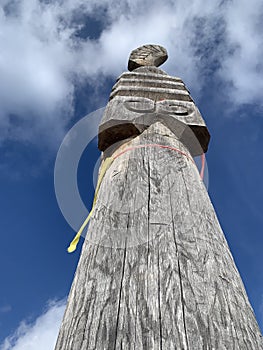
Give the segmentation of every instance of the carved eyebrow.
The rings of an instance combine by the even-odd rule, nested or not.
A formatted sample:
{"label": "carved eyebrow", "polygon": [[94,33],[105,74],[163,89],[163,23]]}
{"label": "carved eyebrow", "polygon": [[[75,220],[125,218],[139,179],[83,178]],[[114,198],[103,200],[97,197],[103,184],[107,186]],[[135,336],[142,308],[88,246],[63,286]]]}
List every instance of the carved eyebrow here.
{"label": "carved eyebrow", "polygon": [[[124,104],[125,108],[133,112],[142,113],[147,113],[154,112],[156,108],[156,105],[154,101],[148,99],[142,100],[138,100],[130,99],[132,100],[128,100],[124,101]],[[140,104],[141,102],[143,108],[136,108],[136,106],[134,106],[133,108],[132,103],[136,103]]]}

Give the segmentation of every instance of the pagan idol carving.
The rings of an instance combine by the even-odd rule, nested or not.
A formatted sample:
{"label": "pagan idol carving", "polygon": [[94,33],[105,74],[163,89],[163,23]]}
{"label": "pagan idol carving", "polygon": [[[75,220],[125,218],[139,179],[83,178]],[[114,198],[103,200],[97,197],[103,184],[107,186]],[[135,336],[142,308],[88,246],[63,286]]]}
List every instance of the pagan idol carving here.
{"label": "pagan idol carving", "polygon": [[104,151],[113,144],[118,141],[137,136],[152,124],[159,121],[168,127],[188,148],[193,156],[199,155],[207,151],[210,136],[204,121],[189,92],[180,78],[172,77],[157,67],[167,59],[167,53],[165,49],[160,46],[154,45],[145,45],[133,51],[130,56],[128,67],[131,72],[125,72],[118,78],[116,83],[113,87],[110,96],[110,100],[106,108],[99,130],[99,150]]}

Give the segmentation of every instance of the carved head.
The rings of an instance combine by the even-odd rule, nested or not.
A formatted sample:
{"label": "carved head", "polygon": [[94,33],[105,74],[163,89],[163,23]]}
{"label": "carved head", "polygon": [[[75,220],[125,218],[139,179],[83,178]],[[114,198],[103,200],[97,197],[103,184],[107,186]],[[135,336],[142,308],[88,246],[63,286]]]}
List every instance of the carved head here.
{"label": "carved head", "polygon": [[[99,149],[103,151],[108,147],[118,141],[137,136],[155,122],[160,121],[170,129],[180,141],[184,143],[189,150],[194,155],[198,155],[206,152],[210,136],[204,121],[189,92],[180,78],[170,76],[156,66],[165,61],[167,57],[167,53],[165,49],[157,45],[145,45],[133,51],[130,56],[129,65],[132,71],[124,73],[118,78],[116,83],[113,87],[106,109],[99,128]],[[137,65],[138,68],[133,68]]]}

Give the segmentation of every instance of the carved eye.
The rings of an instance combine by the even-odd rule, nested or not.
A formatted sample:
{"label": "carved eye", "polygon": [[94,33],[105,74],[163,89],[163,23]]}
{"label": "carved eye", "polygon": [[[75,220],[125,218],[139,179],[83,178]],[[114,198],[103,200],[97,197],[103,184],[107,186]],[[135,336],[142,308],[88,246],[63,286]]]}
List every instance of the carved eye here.
{"label": "carved eye", "polygon": [[159,102],[158,105],[158,112],[167,113],[172,113],[178,115],[186,115],[191,113],[191,111],[186,107],[182,105],[172,101],[170,101],[166,100],[168,101]]}
{"label": "carved eye", "polygon": [[187,108],[180,106],[173,105],[175,106],[170,106],[169,105],[168,110],[176,114],[181,115],[186,115],[188,112]]}
{"label": "carved eye", "polygon": [[124,101],[124,104],[127,109],[133,112],[142,113],[149,113],[154,112],[155,108],[155,104],[154,101],[151,100],[146,98],[131,98],[131,99]]}

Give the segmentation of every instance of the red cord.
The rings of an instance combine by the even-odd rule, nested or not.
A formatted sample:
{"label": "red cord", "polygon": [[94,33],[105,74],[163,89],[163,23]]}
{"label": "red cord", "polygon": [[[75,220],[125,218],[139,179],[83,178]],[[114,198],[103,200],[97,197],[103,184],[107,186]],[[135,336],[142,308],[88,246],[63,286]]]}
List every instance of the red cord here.
{"label": "red cord", "polygon": [[[191,156],[177,148],[170,146],[163,145],[157,144],[142,144],[144,145],[139,145],[131,147],[129,147],[125,149],[113,157],[115,159],[128,151],[135,149],[147,147],[156,147],[160,148],[169,149],[176,151],[181,154],[185,156],[195,164],[195,163]],[[202,167],[200,173],[200,174],[202,181],[204,176],[205,162],[205,157],[204,152],[201,157],[202,159]]]}
{"label": "red cord", "polygon": [[202,180],[204,179],[204,175],[205,165],[205,154],[204,153],[201,155],[202,165],[200,173],[200,176]]}
{"label": "red cord", "polygon": [[121,155],[127,152],[128,151],[135,149],[147,147],[157,147],[161,148],[170,149],[178,152],[185,156],[190,160],[193,162],[194,162],[192,158],[189,155],[182,151],[176,148],[169,146],[162,145],[158,144],[142,144],[144,145],[132,146],[134,147],[129,147],[125,149],[121,152],[117,154],[117,155],[113,157],[115,159]]}

